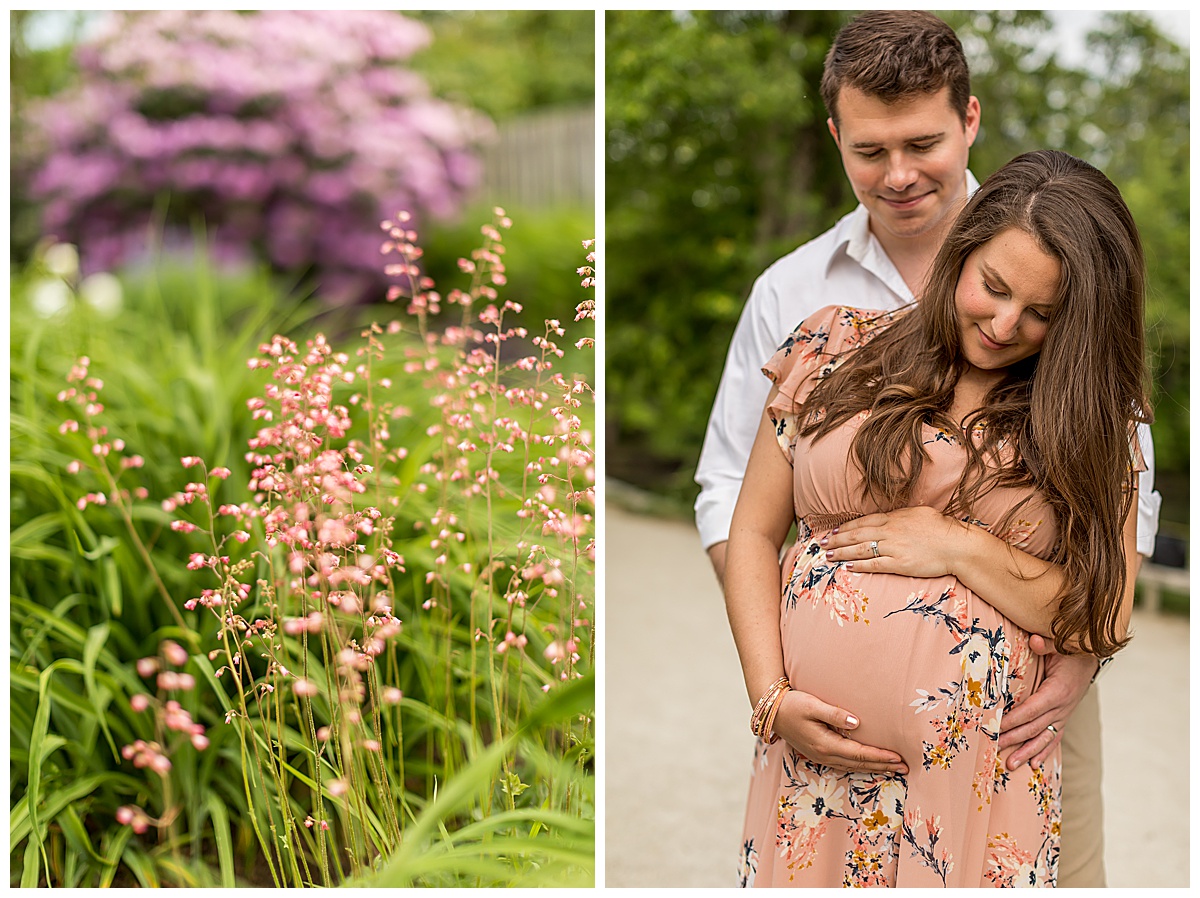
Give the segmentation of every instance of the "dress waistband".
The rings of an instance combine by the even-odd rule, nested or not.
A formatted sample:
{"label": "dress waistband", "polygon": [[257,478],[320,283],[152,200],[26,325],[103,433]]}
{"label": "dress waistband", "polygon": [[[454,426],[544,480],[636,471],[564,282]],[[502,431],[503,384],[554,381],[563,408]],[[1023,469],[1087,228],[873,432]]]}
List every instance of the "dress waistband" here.
{"label": "dress waistband", "polygon": [[858,510],[852,511],[803,515],[801,519],[813,532],[826,531],[862,516],[866,513]]}

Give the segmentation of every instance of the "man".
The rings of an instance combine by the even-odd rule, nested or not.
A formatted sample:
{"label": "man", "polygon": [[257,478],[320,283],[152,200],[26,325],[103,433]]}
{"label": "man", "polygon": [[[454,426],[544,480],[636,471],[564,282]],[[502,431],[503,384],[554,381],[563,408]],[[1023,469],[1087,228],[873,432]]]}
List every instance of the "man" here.
{"label": "man", "polygon": [[[696,503],[697,525],[719,580],[723,580],[726,541],[743,474],[770,385],[759,369],[798,322],[820,308],[834,303],[893,310],[911,302],[959,209],[979,183],[967,169],[969,150],[978,132],[981,112],[978,100],[970,94],[969,73],[961,45],[952,29],[935,16],[924,12],[874,11],[859,16],[840,31],[826,59],[820,92],[829,113],[828,125],[859,205],[831,229],[776,262],[756,281],[733,337],[695,478],[702,488]],[[1035,649],[1049,652],[1046,679],[1032,697],[1004,718],[1000,749],[1016,747],[1008,757],[1009,769],[1046,757],[1059,739],[1063,739],[1063,823],[1059,886],[1104,886],[1098,701],[1089,686],[1099,667],[1094,656],[1058,656],[1046,642],[1035,636]],[[1151,555],[1161,498],[1153,490],[1153,454],[1146,427],[1139,434],[1149,469],[1140,481],[1138,550]]]}

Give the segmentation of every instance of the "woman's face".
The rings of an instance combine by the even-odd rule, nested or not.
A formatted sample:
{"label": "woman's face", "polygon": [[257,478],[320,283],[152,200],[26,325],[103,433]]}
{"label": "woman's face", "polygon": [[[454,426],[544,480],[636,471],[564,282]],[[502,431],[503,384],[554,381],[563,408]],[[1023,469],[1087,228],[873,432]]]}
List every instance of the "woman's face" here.
{"label": "woman's face", "polygon": [[974,250],[965,261],[955,290],[955,307],[960,330],[960,353],[971,365],[985,371],[1000,371],[1039,352],[1045,339],[1059,284],[1061,265],[1055,257],[1046,253],[1032,236],[1017,228],[1008,228]]}

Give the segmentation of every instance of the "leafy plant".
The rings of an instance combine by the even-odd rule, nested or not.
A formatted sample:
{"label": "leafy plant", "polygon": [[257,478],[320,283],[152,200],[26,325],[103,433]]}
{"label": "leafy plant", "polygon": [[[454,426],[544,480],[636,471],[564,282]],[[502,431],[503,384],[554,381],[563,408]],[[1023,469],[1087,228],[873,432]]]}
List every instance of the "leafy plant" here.
{"label": "leafy plant", "polygon": [[[22,884],[332,885],[377,873],[425,884],[490,884],[547,878],[578,884],[592,872],[591,587],[593,468],[586,378],[564,373],[558,321],[534,338],[510,321],[521,306],[497,298],[505,281],[500,212],[479,250],[460,264],[472,283],[441,298],[418,268],[415,236],[403,223],[387,224],[397,289],[416,322],[365,325],[353,356],[337,352],[323,335],[262,338],[271,303],[250,290],[229,308],[210,291],[154,320],[186,324],[165,336],[139,315],[112,319],[135,363],[118,362],[72,274],[53,328],[36,324],[15,373],[14,426],[30,439],[14,448],[14,602],[12,851],[19,852]],[[45,256],[18,284],[28,296],[54,280]],[[460,324],[438,331],[428,317],[443,304],[461,309]],[[52,422],[41,410],[54,393],[64,416]],[[411,847],[439,836],[414,867]],[[239,357],[251,342],[259,349],[247,368]],[[68,385],[52,383],[65,356]]]}

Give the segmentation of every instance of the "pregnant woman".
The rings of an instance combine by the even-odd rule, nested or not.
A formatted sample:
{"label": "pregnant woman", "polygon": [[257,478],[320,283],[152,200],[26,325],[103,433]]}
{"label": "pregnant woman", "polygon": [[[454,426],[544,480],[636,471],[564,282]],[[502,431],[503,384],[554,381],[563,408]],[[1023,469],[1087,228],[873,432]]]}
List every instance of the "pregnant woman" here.
{"label": "pregnant woman", "polygon": [[[1053,886],[1058,852],[1060,756],[1008,772],[996,748],[1003,716],[1037,686],[1043,659],[1029,650],[1030,633],[1054,638],[1059,651],[1111,656],[1127,639],[1136,554],[1136,471],[1143,467],[1133,427],[1150,416],[1144,388],[1144,264],[1136,227],[1117,189],[1097,169],[1065,153],[1044,151],[1017,156],[982,185],[953,224],[918,304],[892,314],[830,307],[804,321],[763,369],[774,382],[733,519],[726,580],[727,609],[753,710],[750,727],[758,734],[740,865],[743,886]],[[780,564],[779,553],[794,522],[798,536]]]}

